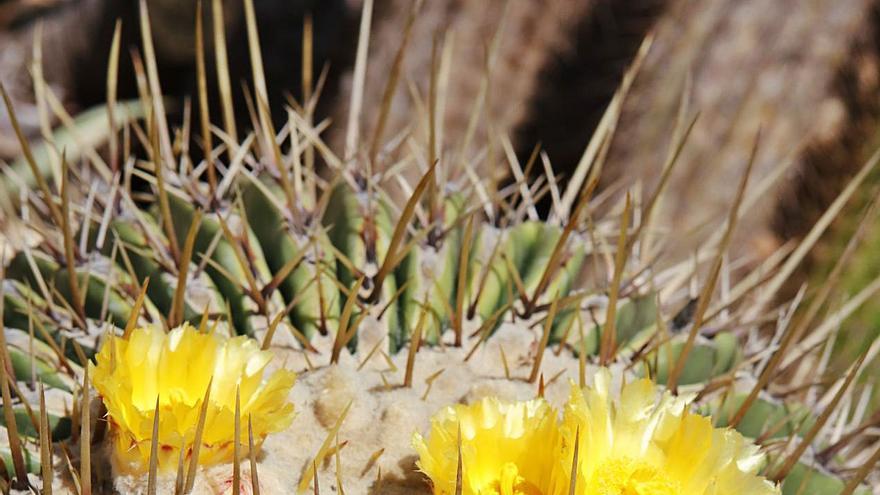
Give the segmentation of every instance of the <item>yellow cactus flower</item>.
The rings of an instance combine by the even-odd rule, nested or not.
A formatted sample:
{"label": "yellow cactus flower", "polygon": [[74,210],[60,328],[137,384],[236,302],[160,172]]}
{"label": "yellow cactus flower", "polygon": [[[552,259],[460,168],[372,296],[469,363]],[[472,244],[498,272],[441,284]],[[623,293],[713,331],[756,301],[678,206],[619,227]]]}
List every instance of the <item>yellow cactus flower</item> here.
{"label": "yellow cactus flower", "polygon": [[202,400],[210,383],[211,390],[199,455],[200,465],[232,461],[236,388],[240,391],[241,442],[243,455],[247,453],[247,420],[252,420],[255,441],[260,442],[270,433],[285,429],[293,419],[293,405],[286,399],[297,375],[281,369],[264,381],[264,369],[273,357],[270,352],[261,350],[257,342],[247,337],[224,339],[215,334],[200,333],[187,323],[167,333],[156,327],[139,328],[133,331],[128,339],[114,338],[105,341],[96,357],[97,365],[90,366],[91,382],[103,398],[115,438],[114,463],[119,472],[141,472],[149,466],[154,416],[157,400],[159,409],[158,458],[160,469],[176,468],[181,449],[187,462],[192,453]]}
{"label": "yellow cactus flower", "polygon": [[[428,440],[416,433],[413,442],[419,456],[418,467],[431,479],[435,495],[456,494],[460,436],[463,495],[684,495],[778,495],[781,489],[757,474],[764,460],[757,446],[730,428],[713,428],[711,419],[689,412],[689,398],[674,397],[649,380],[640,380],[624,385],[619,395],[610,393],[611,374],[606,368],[597,373],[593,388],[580,389],[574,385],[560,422],[555,410],[542,399],[510,403],[488,398],[470,406],[459,405],[441,410],[433,419]],[[578,457],[575,465],[574,452],[576,438],[578,443]],[[576,479],[574,488],[571,492],[571,479]]]}
{"label": "yellow cactus flower", "polygon": [[757,474],[763,459],[756,446],[730,428],[714,428],[710,418],[697,415],[688,411],[688,398],[674,397],[645,378],[623,386],[617,399],[611,397],[610,389],[611,375],[606,369],[596,374],[593,388],[580,389],[574,386],[564,410],[561,432],[565,451],[559,465],[570,477],[575,435],[579,438],[576,494],[581,495],[617,495],[628,494],[651,495],[736,495],[740,494],[761,495],[780,494],[779,488]]}
{"label": "yellow cactus flower", "polygon": [[559,429],[556,411],[542,399],[520,402],[506,402],[493,398],[486,398],[470,406],[458,405],[441,410],[432,420],[431,430],[427,440],[416,432],[412,442],[419,455],[418,467],[433,481],[435,495],[455,495],[460,438],[463,494],[534,495],[557,493],[569,483],[555,478],[561,473],[554,467],[557,456]]}

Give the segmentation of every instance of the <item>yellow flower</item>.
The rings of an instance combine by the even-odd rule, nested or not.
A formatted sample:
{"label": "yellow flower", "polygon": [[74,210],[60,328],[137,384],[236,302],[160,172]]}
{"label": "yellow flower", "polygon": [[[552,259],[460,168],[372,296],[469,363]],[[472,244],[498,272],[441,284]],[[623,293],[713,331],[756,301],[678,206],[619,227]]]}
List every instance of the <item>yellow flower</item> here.
{"label": "yellow flower", "polygon": [[[689,398],[673,397],[649,380],[641,380],[624,385],[619,395],[610,393],[611,374],[606,368],[597,373],[594,387],[581,390],[574,385],[560,422],[555,411],[543,399],[510,403],[488,398],[470,406],[459,405],[442,410],[433,418],[428,440],[415,433],[413,444],[419,455],[418,467],[432,480],[435,495],[455,494],[460,430],[463,495],[695,495],[779,495],[779,488],[757,474],[764,460],[756,446],[732,429],[714,428],[710,419],[689,412]],[[576,437],[578,442],[575,491],[570,491]]]}
{"label": "yellow flower", "polygon": [[293,405],[286,399],[297,375],[281,369],[264,382],[264,369],[273,356],[270,352],[260,350],[258,342],[246,337],[223,339],[214,334],[200,333],[190,325],[186,324],[167,333],[156,327],[135,329],[127,340],[113,337],[104,343],[96,358],[97,366],[89,366],[93,385],[103,398],[115,438],[114,460],[118,470],[138,472],[147,469],[150,454],[154,416],[157,398],[159,402],[159,469],[176,468],[181,447],[186,461],[191,457],[202,400],[210,382],[210,396],[199,456],[200,465],[231,461],[233,455],[234,419],[236,388],[240,390],[241,437],[242,453],[247,454],[247,420],[251,419],[256,443],[261,441],[270,433],[285,429],[293,419]]}
{"label": "yellow flower", "polygon": [[427,441],[418,432],[414,435],[413,444],[419,455],[418,467],[433,481],[435,495],[451,495],[455,493],[458,460],[459,430],[461,450],[463,495],[540,495],[558,492],[569,484],[556,478],[560,473],[554,468],[557,457],[559,430],[556,411],[541,399],[524,402],[504,402],[494,398],[486,398],[470,406],[458,405],[441,410],[432,420],[432,426]]}
{"label": "yellow flower", "polygon": [[756,446],[732,429],[713,428],[711,419],[688,412],[688,398],[675,398],[668,392],[663,392],[650,380],[643,379],[623,386],[618,399],[612,399],[609,391],[611,379],[608,370],[601,370],[596,376],[594,387],[581,390],[574,386],[564,410],[561,434],[565,448],[560,466],[570,478],[574,438],[579,435],[578,477],[576,493],[580,495],[739,495],[775,495],[780,489],[757,474],[763,460]]}

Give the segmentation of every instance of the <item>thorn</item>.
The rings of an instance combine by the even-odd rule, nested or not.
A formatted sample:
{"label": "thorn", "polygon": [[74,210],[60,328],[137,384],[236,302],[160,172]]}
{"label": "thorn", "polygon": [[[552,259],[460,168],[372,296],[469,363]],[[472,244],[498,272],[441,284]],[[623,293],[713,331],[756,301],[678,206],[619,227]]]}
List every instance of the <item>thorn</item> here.
{"label": "thorn", "polygon": [[433,183],[438,162],[434,162],[420,180],[400,215],[399,219],[394,229],[385,257],[381,266],[374,278],[374,288],[368,299],[373,302],[378,301],[381,294],[381,291],[384,280],[392,271],[396,266],[395,262],[399,259],[398,250],[403,241],[408,226],[415,212],[416,207],[429,184]]}
{"label": "thorn", "polygon": [[566,368],[562,368],[556,373],[547,380],[544,387],[548,387],[558,380],[566,371]]}
{"label": "thorn", "polygon": [[384,452],[386,448],[381,448],[374,452],[369,458],[365,466],[360,475],[362,477],[373,467]]}
{"label": "thorn", "polygon": [[878,447],[870,458],[861,466],[853,477],[849,481],[839,495],[852,495],[859,486],[867,477],[880,460],[880,447]]}
{"label": "thorn", "polygon": [[544,376],[542,372],[539,379],[538,386],[537,397],[542,398],[544,398],[545,394],[545,387]]}
{"label": "thorn", "polygon": [[279,311],[279,313],[272,319],[264,336],[263,341],[261,345],[261,350],[268,350],[271,346],[272,341],[275,333],[282,319],[287,313],[286,311]]}
{"label": "thorn", "polygon": [[433,383],[445,370],[445,368],[441,368],[441,369],[433,373],[424,380],[427,386],[425,391],[421,398],[422,402],[426,400],[428,395],[432,388]]}
{"label": "thorn", "polygon": [[68,281],[70,293],[70,301],[72,306],[81,320],[84,322],[86,318],[84,306],[76,268],[76,261],[74,251],[73,231],[72,233],[69,191],[70,187],[69,181],[68,164],[65,157],[65,153],[62,153],[61,163],[62,167],[61,185],[62,219],[61,228],[63,233],[65,258],[68,275]]}
{"label": "thorn", "polygon": [[196,14],[196,24],[195,28],[196,40],[196,63],[198,96],[202,145],[206,162],[210,197],[212,204],[216,198],[217,180],[215,166],[212,154],[213,145],[212,144],[210,124],[210,111],[208,101],[208,96],[205,57],[203,20],[203,0],[198,0]]}
{"label": "thorn", "polygon": [[340,444],[339,445],[338,432],[335,438],[335,450],[334,454],[335,464],[335,472],[336,476],[337,488],[339,491],[340,495],[345,495],[342,478],[341,471]]}
{"label": "thorn", "polygon": [[[314,495],[320,495],[319,480],[318,476],[315,476],[314,489],[313,491]],[[316,460],[313,459],[312,466],[312,471],[313,473],[317,473],[317,468],[316,464],[317,464]]]}
{"label": "thorn", "polygon": [[139,315],[146,296],[147,289],[151,278],[149,276],[145,278],[131,311],[128,322],[127,322],[122,336],[122,340],[126,340],[130,337],[131,333],[136,327]]}
{"label": "thorn", "polygon": [[411,3],[410,11],[403,32],[403,38],[395,56],[382,97],[382,103],[373,134],[368,154],[370,164],[375,164],[388,116],[391,110],[392,102],[399,79],[403,63],[405,53],[411,37],[412,29],[414,23],[420,10],[421,2],[417,1]]}
{"label": "thorn", "polygon": [[357,151],[360,140],[360,127],[362,106],[365,84],[367,60],[369,48],[369,38],[373,9],[373,0],[364,0],[360,21],[358,42],[354,70],[351,99],[349,106],[349,112],[345,140],[344,154],[343,159],[348,160],[354,157]]}
{"label": "thorn", "polygon": [[342,349],[354,335],[357,329],[357,324],[351,325],[352,329],[348,329],[354,307],[357,300],[360,289],[365,279],[362,275],[355,283],[350,290],[342,312],[339,318],[339,323],[332,350],[331,357],[331,364],[338,362]]}
{"label": "thorn", "polygon": [[195,480],[203,434],[206,421],[207,411],[210,401],[210,393],[212,386],[214,377],[212,375],[206,388],[204,396],[201,403],[199,415],[194,438],[191,456],[189,463],[184,491],[185,495],[189,493],[193,490]]}
{"label": "thorn", "polygon": [[426,299],[423,303],[418,321],[411,341],[406,365],[404,382],[403,386],[409,389],[412,385],[412,381],[415,359],[421,345],[422,333],[426,321],[428,300],[426,295]]}
{"label": "thorn", "polygon": [[464,308],[464,300],[468,278],[468,270],[471,247],[473,242],[474,226],[474,215],[470,214],[466,225],[462,244],[459,259],[454,316],[455,346],[462,347]]}
{"label": "thorn", "polygon": [[710,270],[709,277],[700,297],[692,326],[684,346],[668,378],[667,388],[673,391],[677,390],[677,382],[689,354],[693,347],[697,335],[703,323],[703,318],[707,310],[718,280],[724,256],[737,223],[738,216],[757,154],[760,137],[760,128],[756,135],[749,159],[738,188],[734,202],[730,210],[724,235],[719,245],[717,254]]}
{"label": "thorn", "polygon": [[493,313],[477,330],[473,335],[479,335],[480,337],[465,357],[463,361],[468,362],[482,343],[488,339],[489,335],[500,317],[510,308],[512,301],[509,301]]}
{"label": "thorn", "polygon": [[576,486],[578,471],[579,441],[579,435],[580,425],[578,425],[576,431],[576,435],[574,445],[574,451],[571,470],[571,475],[569,489],[569,495],[575,495],[576,491]]}
{"label": "thorn", "polygon": [[240,402],[240,387],[236,386],[236,397],[234,415],[234,429],[233,452],[233,462],[232,495],[240,495],[241,489],[241,468],[240,457],[241,443],[240,439],[241,431]]}
{"label": "thorn", "polygon": [[575,228],[579,223],[582,209],[589,203],[589,195],[583,197],[577,204],[574,211],[565,225],[561,234],[555,245],[542,274],[538,284],[535,289],[532,296],[527,303],[525,312],[526,318],[533,312],[540,297],[551,281],[553,276],[562,265],[560,262],[569,237]]}
{"label": "thorn", "polygon": [[157,495],[158,454],[159,444],[159,424],[160,410],[159,406],[160,402],[159,396],[157,395],[154,412],[151,443],[147,492],[148,495]]}
{"label": "thorn", "polygon": [[252,422],[252,417],[250,413],[248,416],[248,454],[250,462],[252,489],[252,495],[260,495],[260,486],[257,468],[256,455]]}
{"label": "thorn", "polygon": [[381,345],[385,340],[384,337],[383,339],[379,339],[376,343],[367,354],[365,358],[361,362],[357,368],[357,371],[360,371],[365,366],[367,362],[369,362]]}
{"label": "thorn", "polygon": [[510,378],[510,372],[506,354],[502,345],[499,342],[499,350],[504,370],[505,378],[509,380]]}
{"label": "thorn", "polygon": [[186,449],[186,439],[182,437],[178,455],[178,462],[175,480],[174,495],[182,495],[185,483],[184,460]]}
{"label": "thorn", "polygon": [[[6,356],[6,350],[0,351],[0,390],[2,393],[4,420],[5,420],[8,443],[15,473],[15,480],[12,484],[13,488],[25,490],[28,486],[27,475],[23,454],[22,446],[12,404],[8,383]],[[0,298],[0,307],[2,307],[2,298]]]}
{"label": "thorn", "polygon": [[[179,246],[171,212],[164,177],[164,165],[161,160],[158,139],[158,137],[154,137],[152,158],[155,178],[158,191],[159,207],[163,226],[173,259],[178,262],[180,255]],[[150,129],[155,133],[155,116],[151,123]]]}
{"label": "thorn", "polygon": [[298,491],[303,493],[311,481],[314,476],[316,494],[318,489],[317,463],[322,462],[328,453],[330,448],[330,443],[337,435],[353,403],[349,402],[343,410],[333,427],[329,431],[327,436],[318,451],[312,463],[312,469],[307,471],[301,480]]}
{"label": "thorn", "polygon": [[743,418],[760,392],[765,388],[777,371],[782,360],[786,356],[790,345],[798,340],[809,327],[824,306],[829,297],[837,287],[842,272],[852,258],[869,225],[873,225],[876,218],[876,213],[880,204],[880,197],[875,197],[868,207],[859,224],[856,231],[850,238],[843,252],[837,259],[831,272],[824,280],[817,295],[813,299],[806,311],[798,320],[787,327],[776,349],[765,366],[758,380],[731,420],[728,426],[736,427]]}
{"label": "thorn", "polygon": [[[222,106],[224,129],[231,142],[239,143],[238,139],[229,72],[226,39],[226,33],[224,15],[224,9],[222,0],[212,0],[212,24],[214,40],[217,80]],[[229,148],[229,162],[233,159],[234,150]]]}
{"label": "thorn", "polygon": [[200,228],[202,216],[202,209],[196,209],[186,237],[183,249],[179,259],[178,269],[177,284],[168,321],[169,330],[175,328],[183,323],[184,315],[186,289],[189,267],[192,258],[196,236]]}
{"label": "thorn", "polygon": [[81,475],[80,473],[82,495],[91,495],[91,430],[90,407],[89,380],[89,372],[88,361],[83,364],[84,374],[82,387],[83,391],[83,396],[81,406],[81,423],[80,446],[81,451],[80,458],[80,463]]}
{"label": "thorn", "polygon": [[42,495],[52,495],[52,487],[54,471],[53,468],[50,432],[44,386],[42,380],[39,385],[40,401],[40,442],[41,464],[42,488]]}
{"label": "thorn", "polygon": [[798,445],[788,457],[782,467],[773,475],[772,479],[776,481],[780,481],[785,479],[804,453],[811,445],[813,441],[829,419],[843,397],[856,377],[867,356],[867,353],[863,353],[852,367],[838,390],[832,400],[825,409],[818,417],[813,425],[810,429],[803,437]]}
{"label": "thorn", "polygon": [[632,199],[627,191],[623,216],[621,221],[614,266],[614,271],[604,325],[602,331],[602,335],[600,351],[600,364],[604,366],[608,363],[615,353],[616,341],[616,313],[620,287],[628,253],[627,247],[627,236],[632,208]]}
{"label": "thorn", "polygon": [[543,334],[538,348],[536,357],[528,380],[530,383],[534,383],[539,374],[544,353],[547,347],[552,327],[557,311],[559,299],[558,293],[553,300],[544,324]]}

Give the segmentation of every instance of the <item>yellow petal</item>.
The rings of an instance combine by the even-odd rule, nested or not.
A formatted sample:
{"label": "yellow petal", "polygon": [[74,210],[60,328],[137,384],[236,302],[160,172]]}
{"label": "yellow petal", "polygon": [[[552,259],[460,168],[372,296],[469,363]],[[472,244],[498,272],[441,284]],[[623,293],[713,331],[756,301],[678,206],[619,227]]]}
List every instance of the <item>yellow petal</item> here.
{"label": "yellow petal", "polygon": [[[96,356],[97,364],[91,368],[92,382],[105,402],[115,438],[114,459],[118,469],[143,472],[149,465],[155,405],[159,397],[159,466],[164,470],[176,468],[180,449],[192,450],[202,401],[208,384],[213,382],[202,441],[200,463],[230,462],[233,452],[235,391],[240,388],[243,422],[252,417],[254,434],[258,444],[270,433],[286,428],[293,418],[293,406],[287,399],[297,375],[282,369],[265,378],[265,369],[272,358],[271,352],[261,350],[257,342],[244,336],[226,340],[214,334],[202,334],[187,323],[167,333],[156,327],[134,329],[127,341],[120,338],[108,338]],[[247,428],[243,428],[241,442],[247,446]]]}

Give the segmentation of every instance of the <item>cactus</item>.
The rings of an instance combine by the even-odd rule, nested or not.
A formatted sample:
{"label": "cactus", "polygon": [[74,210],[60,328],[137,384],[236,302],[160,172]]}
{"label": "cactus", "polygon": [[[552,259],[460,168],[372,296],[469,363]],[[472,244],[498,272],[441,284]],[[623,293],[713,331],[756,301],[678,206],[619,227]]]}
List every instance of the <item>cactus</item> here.
{"label": "cactus", "polygon": [[[430,489],[412,465],[407,435],[426,428],[428,408],[493,393],[518,398],[536,392],[552,399],[570,380],[585,385],[599,363],[626,380],[647,376],[676,394],[695,396],[695,409],[757,441],[768,462],[762,471],[786,493],[869,493],[865,485],[878,482],[876,440],[866,433],[873,424],[856,392],[864,363],[860,359],[836,380],[822,359],[827,323],[816,321],[847,262],[847,254],[807,308],[769,309],[779,288],[827,224],[821,222],[796,250],[774,255],[730,287],[726,245],[749,201],[749,161],[727,222],[694,260],[685,252],[672,267],[653,266],[653,207],[662,195],[665,179],[642,201],[627,199],[596,219],[595,180],[571,181],[564,197],[577,198],[569,208],[555,200],[554,213],[544,220],[531,211],[543,187],[520,182],[501,190],[469,172],[474,156],[448,156],[458,143],[433,143],[437,122],[429,119],[430,137],[416,134],[366,158],[359,138],[348,157],[323,144],[320,125],[311,125],[313,101],[290,111],[284,131],[274,130],[261,73],[255,23],[250,19],[255,131],[240,142],[228,141],[196,160],[167,127],[155,70],[148,62],[143,104],[148,117],[128,128],[147,150],[138,155],[118,146],[110,179],[85,161],[70,170],[63,152],[59,179],[49,181],[46,166],[23,137],[20,144],[34,184],[2,224],[6,232],[29,231],[35,236],[5,239],[2,290],[3,350],[3,416],[5,477],[14,488],[75,490],[74,485],[99,491],[183,491],[183,456],[177,474],[157,473],[155,462],[142,477],[105,469],[104,428],[85,375],[97,351],[114,338],[126,338],[136,325],[172,329],[188,322],[204,331],[249,336],[283,357],[281,365],[303,372],[298,417],[287,430],[265,440],[259,460],[250,447],[230,465],[204,466],[194,483],[207,489],[250,482],[265,493],[283,493],[293,489],[421,493]],[[833,217],[876,162],[872,159],[828,212]],[[684,143],[690,128],[684,115],[677,124],[672,149]],[[560,187],[551,176],[545,185],[557,199]],[[703,284],[698,296],[690,292],[687,281]],[[146,184],[144,192],[130,186],[134,176]],[[421,177],[417,184],[406,181],[411,172]],[[672,156],[663,175],[674,173]],[[12,122],[16,111],[4,98]],[[328,169],[315,168],[317,154]],[[248,427],[236,416],[236,431]]]}

